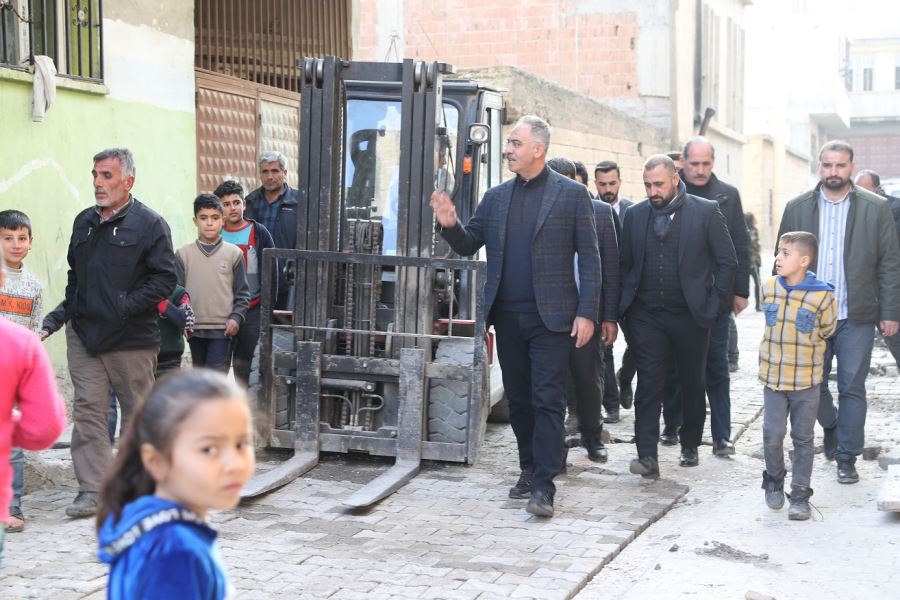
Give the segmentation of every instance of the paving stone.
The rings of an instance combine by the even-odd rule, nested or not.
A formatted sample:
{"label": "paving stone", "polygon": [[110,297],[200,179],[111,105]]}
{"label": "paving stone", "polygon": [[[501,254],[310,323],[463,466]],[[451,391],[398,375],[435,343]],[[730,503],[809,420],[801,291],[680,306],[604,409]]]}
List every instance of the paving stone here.
{"label": "paving stone", "polygon": [[883,454],[878,457],[878,463],[881,469],[887,470],[890,465],[896,465],[900,464],[900,451],[893,451]]}

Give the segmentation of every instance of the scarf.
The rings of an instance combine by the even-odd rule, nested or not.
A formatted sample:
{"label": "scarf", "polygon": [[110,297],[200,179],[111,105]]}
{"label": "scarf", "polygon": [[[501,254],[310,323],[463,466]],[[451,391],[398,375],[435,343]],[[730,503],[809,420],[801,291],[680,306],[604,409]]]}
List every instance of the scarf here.
{"label": "scarf", "polygon": [[654,232],[660,240],[664,240],[666,236],[672,220],[671,216],[677,210],[683,206],[686,193],[684,182],[679,182],[678,192],[674,198],[666,205],[661,207],[651,206]]}

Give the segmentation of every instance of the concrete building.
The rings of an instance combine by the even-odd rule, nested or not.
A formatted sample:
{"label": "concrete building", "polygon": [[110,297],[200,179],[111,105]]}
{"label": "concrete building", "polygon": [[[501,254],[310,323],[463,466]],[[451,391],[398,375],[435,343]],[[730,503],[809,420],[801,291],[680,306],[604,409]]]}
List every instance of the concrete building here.
{"label": "concrete building", "polygon": [[[848,46],[846,82],[850,97],[850,127],[843,135],[854,147],[857,168],[873,169],[884,178],[900,178],[900,37],[886,38],[851,39]],[[843,133],[839,129],[835,134]]]}
{"label": "concrete building", "polygon": [[833,132],[845,130],[850,122],[850,99],[843,80],[846,39],[842,35],[839,20],[833,16],[840,13],[838,4],[833,0],[785,2],[778,0],[757,0],[745,11],[745,24],[748,32],[746,53],[747,59],[746,105],[744,130],[748,137],[744,152],[744,183],[742,198],[745,210],[757,215],[763,247],[772,250],[785,203],[817,182],[817,151],[825,141],[834,137]]}
{"label": "concrete building", "polygon": [[[500,0],[359,0],[359,20],[370,25],[361,31],[353,56],[368,60],[395,59],[402,56],[444,61],[462,68],[512,66],[599,101],[663,131],[671,147],[677,148],[696,132],[706,106],[717,110],[708,132],[717,148],[717,171],[724,180],[740,185],[742,166],[744,9],[748,0],[550,0],[540,1]],[[591,163],[603,159],[605,148],[598,148]],[[595,131],[602,131],[606,123],[597,123]]]}
{"label": "concrete building", "polygon": [[[66,252],[74,216],[94,203],[91,175],[92,156],[101,149],[116,146],[130,147],[136,158],[135,196],[168,219],[176,246],[194,236],[190,203],[195,195],[196,166],[195,145],[193,6],[176,4],[160,15],[158,2],[144,0],[104,3],[101,20],[98,0],[90,3],[94,9],[62,15],[65,5],[74,10],[74,3],[53,2],[35,3],[13,0],[18,10],[0,9],[0,27],[4,32],[0,66],[0,209],[14,208],[25,211],[33,222],[34,244],[25,264],[45,285],[45,309],[50,311],[63,296],[67,273]],[[30,44],[37,54],[49,55],[60,74],[45,79],[32,73],[28,52]],[[55,99],[39,121],[32,114],[33,96],[40,83],[55,87]],[[64,365],[64,335],[57,335],[47,340],[55,365]],[[27,14],[27,6],[34,6],[30,28],[18,18]],[[56,10],[44,15],[43,6]]]}

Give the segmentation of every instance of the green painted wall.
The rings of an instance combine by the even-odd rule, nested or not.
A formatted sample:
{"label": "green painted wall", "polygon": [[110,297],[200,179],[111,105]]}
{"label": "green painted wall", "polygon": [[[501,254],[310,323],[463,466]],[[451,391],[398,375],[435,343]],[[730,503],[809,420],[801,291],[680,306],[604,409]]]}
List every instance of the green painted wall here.
{"label": "green painted wall", "polygon": [[[67,272],[66,253],[73,219],[79,211],[93,205],[92,156],[101,149],[117,146],[129,147],[135,155],[136,178],[133,195],[162,215],[171,226],[175,247],[187,242],[195,235],[191,221],[191,204],[195,196],[196,172],[195,117],[192,113],[167,110],[144,104],[116,101],[104,95],[58,88],[56,100],[40,123],[30,120],[32,83],[5,79],[0,72],[0,210],[14,208],[26,212],[33,222],[34,244],[25,264],[45,285],[45,312],[51,310],[63,297]],[[65,365],[65,337],[58,333],[47,341],[54,365]]]}

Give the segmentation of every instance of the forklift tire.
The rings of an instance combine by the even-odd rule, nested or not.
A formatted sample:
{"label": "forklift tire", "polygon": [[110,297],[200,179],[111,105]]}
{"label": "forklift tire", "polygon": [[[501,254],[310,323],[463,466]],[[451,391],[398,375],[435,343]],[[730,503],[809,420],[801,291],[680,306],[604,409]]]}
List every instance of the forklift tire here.
{"label": "forklift tire", "polygon": [[[467,439],[469,399],[469,385],[467,381],[453,381],[433,378],[430,382],[428,412],[428,441],[450,443],[465,443]],[[442,340],[439,344],[436,353],[434,363],[472,366],[474,349],[471,338],[451,338]],[[483,373],[482,397],[489,391],[489,371],[485,362]]]}

